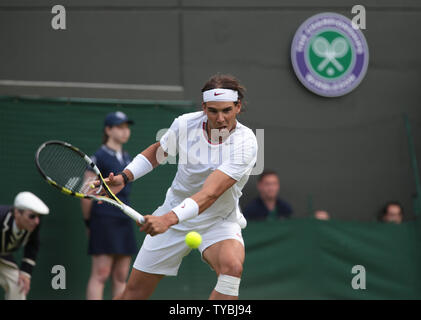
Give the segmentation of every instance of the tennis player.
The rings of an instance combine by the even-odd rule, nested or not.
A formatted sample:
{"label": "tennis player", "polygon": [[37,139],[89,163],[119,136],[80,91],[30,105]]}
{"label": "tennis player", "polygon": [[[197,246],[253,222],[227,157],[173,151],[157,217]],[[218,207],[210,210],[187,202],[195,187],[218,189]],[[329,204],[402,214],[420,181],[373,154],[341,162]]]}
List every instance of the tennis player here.
{"label": "tennis player", "polygon": [[165,160],[167,155],[174,156],[179,153],[178,170],[163,204],[151,215],[146,215],[144,225],[139,229],[148,233],[136,259],[125,290],[119,298],[124,299],[146,299],[151,295],[159,282],[165,276],[176,276],[182,260],[191,250],[184,242],[185,234],[194,230],[202,234],[202,242],[199,248],[203,260],[207,262],[217,274],[217,283],[209,298],[214,299],[238,299],[240,283],[245,256],[244,243],[241,233],[241,225],[245,228],[245,220],[239,209],[239,199],[257,158],[257,141],[253,131],[236,120],[241,111],[245,88],[233,76],[217,74],[208,80],[202,90],[203,96],[202,111],[184,114],[175,119],[167,133],[157,142],[143,151],[119,174],[110,174],[106,181],[114,192],[119,192],[127,182],[135,180],[146,174]]}

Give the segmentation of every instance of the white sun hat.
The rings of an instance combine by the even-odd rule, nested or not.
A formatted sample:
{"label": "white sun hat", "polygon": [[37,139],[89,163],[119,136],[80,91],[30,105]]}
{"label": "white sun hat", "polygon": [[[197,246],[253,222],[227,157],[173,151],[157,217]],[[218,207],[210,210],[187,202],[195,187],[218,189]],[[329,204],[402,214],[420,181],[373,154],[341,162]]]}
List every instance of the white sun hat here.
{"label": "white sun hat", "polygon": [[17,194],[14,201],[14,207],[21,210],[30,210],[36,213],[45,215],[49,214],[49,209],[44,202],[32,193],[27,191],[25,191]]}

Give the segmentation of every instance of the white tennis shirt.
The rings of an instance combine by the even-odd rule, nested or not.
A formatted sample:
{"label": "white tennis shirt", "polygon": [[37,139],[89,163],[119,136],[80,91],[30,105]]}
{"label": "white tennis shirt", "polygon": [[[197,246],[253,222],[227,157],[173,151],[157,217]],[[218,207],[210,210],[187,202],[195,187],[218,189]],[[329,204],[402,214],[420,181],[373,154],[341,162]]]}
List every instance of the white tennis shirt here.
{"label": "white tennis shirt", "polygon": [[241,215],[239,204],[239,199],[242,195],[242,191],[256,162],[258,147],[256,137],[252,130],[237,121],[235,129],[231,131],[230,135],[223,143],[217,144],[211,143],[208,138],[206,130],[207,115],[202,111],[182,115],[175,119],[170,128],[159,141],[163,149],[171,156],[178,154],[178,169],[175,177],[166,195],[165,204],[174,207],[178,205],[186,198],[191,196],[200,191],[207,177],[215,170],[221,171],[237,181],[234,185],[227,190],[207,209],[198,216],[175,225],[171,228],[185,231],[194,228],[198,230],[208,227],[221,220],[225,219],[237,222]]}

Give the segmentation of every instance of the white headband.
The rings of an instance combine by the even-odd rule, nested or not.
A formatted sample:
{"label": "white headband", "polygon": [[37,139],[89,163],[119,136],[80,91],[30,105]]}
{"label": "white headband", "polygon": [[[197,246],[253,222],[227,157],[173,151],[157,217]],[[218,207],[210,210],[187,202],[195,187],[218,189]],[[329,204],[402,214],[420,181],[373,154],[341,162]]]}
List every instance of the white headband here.
{"label": "white headband", "polygon": [[203,92],[203,102],[214,101],[232,101],[234,102],[238,100],[238,92],[234,90],[228,89],[213,89]]}

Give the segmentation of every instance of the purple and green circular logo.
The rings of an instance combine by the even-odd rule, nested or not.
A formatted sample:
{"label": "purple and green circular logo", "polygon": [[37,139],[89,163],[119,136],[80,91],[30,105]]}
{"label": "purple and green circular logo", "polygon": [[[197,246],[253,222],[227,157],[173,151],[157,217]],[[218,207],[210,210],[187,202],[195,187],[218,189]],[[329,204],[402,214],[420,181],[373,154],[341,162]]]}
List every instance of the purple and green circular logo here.
{"label": "purple and green circular logo", "polygon": [[294,70],[297,76],[304,86],[313,92],[319,95],[329,97],[335,97],[345,95],[357,87],[364,77],[368,66],[369,55],[367,43],[364,36],[360,30],[353,28],[351,20],[342,15],[334,13],[322,13],[311,17],[304,22],[297,31],[294,37],[291,49],[291,57]]}

